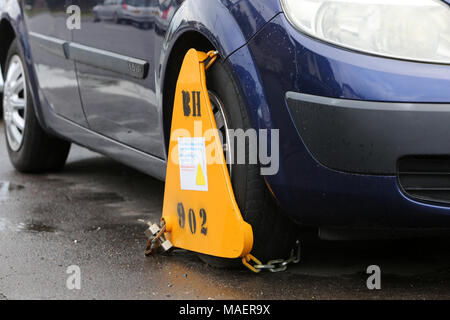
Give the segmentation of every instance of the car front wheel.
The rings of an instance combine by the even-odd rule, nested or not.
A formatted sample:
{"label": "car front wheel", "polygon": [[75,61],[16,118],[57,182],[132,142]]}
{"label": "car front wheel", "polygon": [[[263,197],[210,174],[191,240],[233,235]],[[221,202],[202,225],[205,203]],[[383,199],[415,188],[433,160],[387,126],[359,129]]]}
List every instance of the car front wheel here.
{"label": "car front wheel", "polygon": [[[254,241],[252,252],[253,255],[264,262],[273,259],[288,258],[297,237],[298,227],[287,218],[284,213],[278,206],[270,193],[260,172],[259,164],[237,164],[235,159],[237,143],[230,144],[230,139],[234,139],[230,134],[230,129],[236,130],[241,128],[245,131],[252,128],[243,99],[231,73],[223,61],[219,60],[206,72],[210,100],[216,122],[217,127],[221,134],[225,157],[228,164],[228,168],[236,200],[244,220],[252,225]],[[208,264],[218,267],[231,267],[239,265],[241,260],[217,258],[205,255],[199,255]],[[247,141],[244,159],[248,159],[249,146]],[[234,144],[234,148],[229,147]]]}

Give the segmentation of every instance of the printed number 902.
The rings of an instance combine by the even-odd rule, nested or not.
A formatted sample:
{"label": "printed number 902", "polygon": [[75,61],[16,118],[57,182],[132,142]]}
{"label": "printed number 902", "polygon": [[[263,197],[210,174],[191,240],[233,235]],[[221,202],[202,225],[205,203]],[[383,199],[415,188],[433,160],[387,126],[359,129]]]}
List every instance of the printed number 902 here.
{"label": "printed number 902", "polygon": [[[193,209],[189,209],[188,214],[189,229],[192,234],[196,234],[197,228],[196,215]],[[186,220],[186,215],[184,207],[182,203],[178,203],[177,207],[178,219],[179,226],[184,229]],[[206,225],[207,221],[207,215],[205,209],[201,208],[199,212],[199,219],[200,217],[202,223],[201,226],[200,231],[203,235],[207,235],[207,229]]]}

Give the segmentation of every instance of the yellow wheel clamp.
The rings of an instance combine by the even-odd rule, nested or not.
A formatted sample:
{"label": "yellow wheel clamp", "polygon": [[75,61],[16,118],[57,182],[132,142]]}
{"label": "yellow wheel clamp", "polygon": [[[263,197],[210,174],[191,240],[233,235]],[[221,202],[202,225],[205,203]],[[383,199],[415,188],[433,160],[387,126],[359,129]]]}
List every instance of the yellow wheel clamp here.
{"label": "yellow wheel clamp", "polygon": [[165,231],[165,237],[175,247],[222,258],[242,258],[243,263],[253,271],[258,272],[248,262],[261,263],[250,254],[253,244],[253,236],[252,227],[243,220],[234,195],[207,89],[205,71],[216,59],[216,52],[203,53],[192,49],[185,56],[177,82],[172,120],[170,142],[166,176],[162,219],[163,229],[154,230],[153,235],[160,236]]}

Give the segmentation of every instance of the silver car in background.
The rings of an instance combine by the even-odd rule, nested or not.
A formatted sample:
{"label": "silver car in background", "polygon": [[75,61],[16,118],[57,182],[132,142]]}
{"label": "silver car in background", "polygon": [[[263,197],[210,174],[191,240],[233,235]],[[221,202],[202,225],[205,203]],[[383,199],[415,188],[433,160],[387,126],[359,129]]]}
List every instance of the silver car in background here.
{"label": "silver car in background", "polygon": [[111,20],[117,23],[121,23],[125,18],[125,13],[127,5],[128,0],[105,0],[101,2],[93,8],[94,20],[96,22],[100,21]]}
{"label": "silver car in background", "polygon": [[149,28],[154,21],[154,12],[157,12],[157,8],[158,0],[128,0],[124,13],[128,21],[136,24],[140,27],[145,28]]}

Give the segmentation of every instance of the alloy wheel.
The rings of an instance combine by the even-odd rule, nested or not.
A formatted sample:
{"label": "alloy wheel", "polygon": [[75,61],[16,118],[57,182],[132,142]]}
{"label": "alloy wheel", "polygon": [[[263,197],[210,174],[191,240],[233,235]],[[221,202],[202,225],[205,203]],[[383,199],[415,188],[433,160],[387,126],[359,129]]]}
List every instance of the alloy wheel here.
{"label": "alloy wheel", "polygon": [[211,91],[208,91],[209,96],[213,113],[218,131],[220,132],[220,137],[228,170],[231,179],[232,176],[232,151],[230,145],[230,133],[227,119],[226,118],[223,104],[215,93]]}
{"label": "alloy wheel", "polygon": [[7,140],[10,147],[13,151],[18,151],[22,144],[24,135],[27,94],[25,74],[22,62],[18,55],[14,55],[11,59],[8,67],[6,77],[4,82],[3,103],[3,115],[5,123]]}

